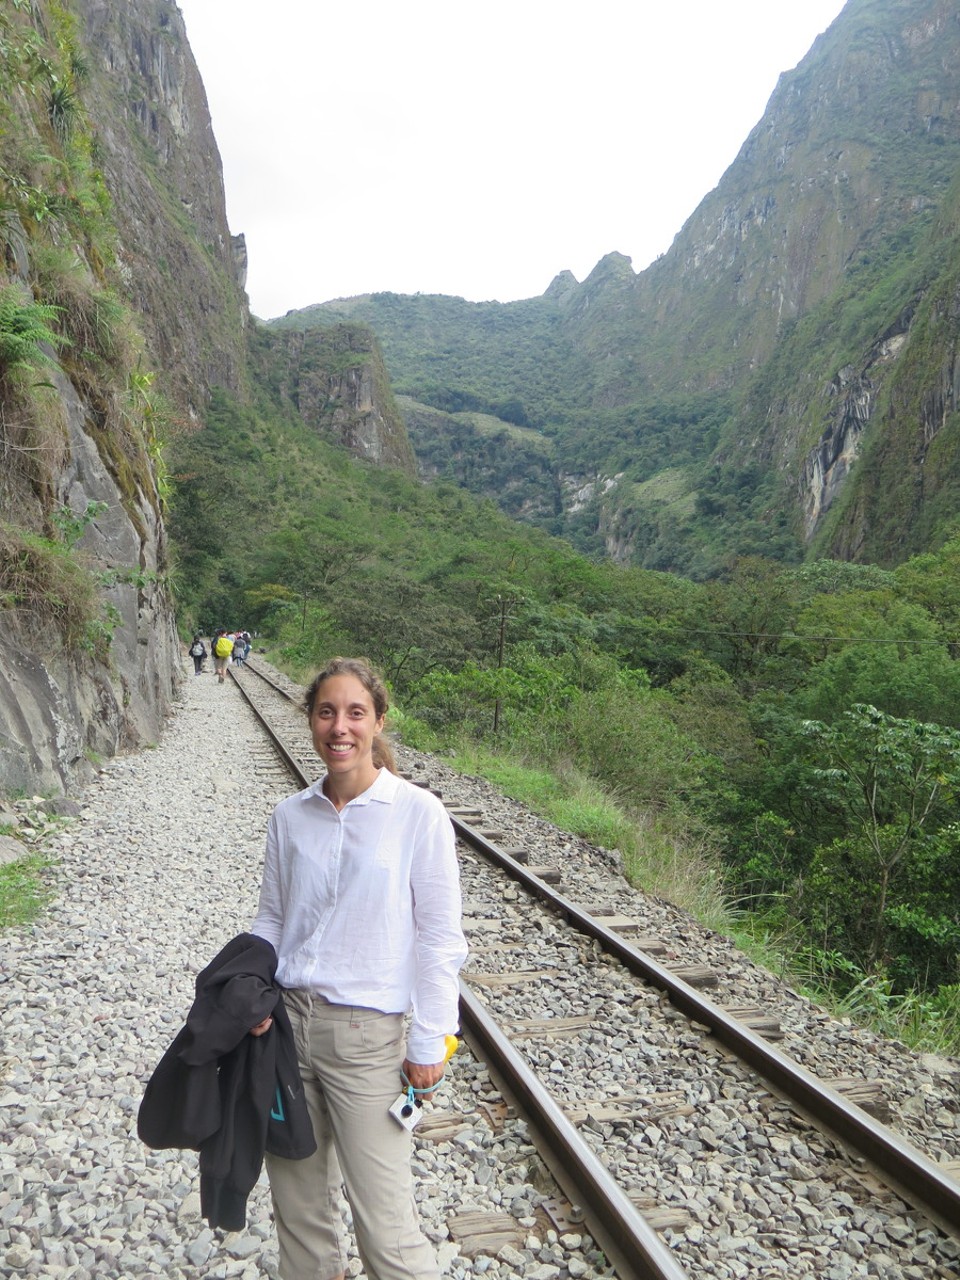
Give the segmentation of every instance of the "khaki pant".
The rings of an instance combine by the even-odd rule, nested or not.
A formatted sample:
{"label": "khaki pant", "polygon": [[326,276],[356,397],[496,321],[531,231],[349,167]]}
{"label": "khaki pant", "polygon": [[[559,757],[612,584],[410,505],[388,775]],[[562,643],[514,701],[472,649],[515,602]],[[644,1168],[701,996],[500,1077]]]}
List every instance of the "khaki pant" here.
{"label": "khaki pant", "polygon": [[305,1160],[295,1161],[266,1156],[280,1247],[281,1280],[330,1280],[344,1272],[347,1262],[339,1203],[341,1180],[351,1207],[360,1257],[368,1280],[440,1280],[434,1252],[420,1230],[410,1167],[411,1136],[387,1111],[403,1089],[399,1071],[403,1056],[402,1017],[365,1009],[332,1005],[301,990],[283,993],[296,1039],[299,1064],[319,1151]]}

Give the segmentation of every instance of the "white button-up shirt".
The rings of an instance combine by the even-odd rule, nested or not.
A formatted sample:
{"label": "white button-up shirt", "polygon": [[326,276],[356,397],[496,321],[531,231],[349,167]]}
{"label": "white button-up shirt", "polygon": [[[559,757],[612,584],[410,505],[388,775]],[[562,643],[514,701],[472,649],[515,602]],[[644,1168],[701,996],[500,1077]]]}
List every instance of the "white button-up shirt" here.
{"label": "white button-up shirt", "polygon": [[411,1062],[434,1063],[444,1059],[444,1036],[458,1029],[458,973],[468,951],[461,925],[460,877],[451,822],[441,802],[430,793],[382,769],[373,785],[338,811],[322,792],[322,780],[279,803],[269,822],[259,909],[250,931],[272,943],[278,955],[277,982],[287,988],[305,988],[336,1004],[377,1009],[386,1013],[413,1013],[406,1054]]}

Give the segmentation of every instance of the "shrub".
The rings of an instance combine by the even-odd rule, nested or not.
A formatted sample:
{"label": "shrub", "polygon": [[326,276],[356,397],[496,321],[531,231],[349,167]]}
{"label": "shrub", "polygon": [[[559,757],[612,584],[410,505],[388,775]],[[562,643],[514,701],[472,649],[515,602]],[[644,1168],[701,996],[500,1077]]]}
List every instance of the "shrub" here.
{"label": "shrub", "polygon": [[104,617],[98,581],[70,547],[0,522],[0,608],[23,612],[35,629],[51,625],[60,636],[66,648],[91,652],[100,658],[106,658],[110,640],[109,620]]}
{"label": "shrub", "polygon": [[45,363],[52,363],[53,358],[44,348],[45,344],[57,350],[66,342],[51,327],[57,320],[58,312],[57,307],[26,301],[20,289],[9,287],[0,291],[0,377],[16,370],[34,370]]}
{"label": "shrub", "polygon": [[129,318],[125,308],[113,294],[100,286],[75,253],[55,247],[39,247],[33,253],[32,262],[37,291],[51,307],[60,330],[80,362],[100,361],[110,371],[125,371],[133,362],[134,346]]}

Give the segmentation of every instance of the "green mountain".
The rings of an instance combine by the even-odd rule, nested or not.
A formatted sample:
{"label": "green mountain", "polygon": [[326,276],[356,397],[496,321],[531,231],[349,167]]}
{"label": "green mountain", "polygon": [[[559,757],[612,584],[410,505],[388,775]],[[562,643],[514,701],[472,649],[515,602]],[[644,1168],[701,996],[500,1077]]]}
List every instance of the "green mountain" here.
{"label": "green mountain", "polygon": [[582,283],[562,272],[542,297],[512,304],[470,303],[454,298],[382,294],[321,304],[273,321],[277,329],[309,329],[350,319],[368,323],[379,337],[421,471],[495,498],[506,510],[622,562],[710,577],[736,554],[755,552],[794,561],[814,553],[890,563],[945,538],[952,526],[957,470],[953,433],[956,322],[951,301],[960,260],[957,230],[960,117],[956,110],[960,26],[949,0],[852,0],[796,69],[782,77],[764,115],[727,172],[680,231],[668,253],[638,275],[623,255],[609,254]]}

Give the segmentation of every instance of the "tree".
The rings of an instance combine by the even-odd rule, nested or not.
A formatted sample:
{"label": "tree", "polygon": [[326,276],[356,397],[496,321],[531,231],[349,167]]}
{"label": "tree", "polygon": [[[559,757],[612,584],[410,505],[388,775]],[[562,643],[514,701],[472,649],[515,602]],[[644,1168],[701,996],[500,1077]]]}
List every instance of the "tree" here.
{"label": "tree", "polygon": [[305,629],[308,601],[328,595],[331,587],[345,578],[355,575],[372,554],[374,544],[356,539],[347,541],[333,520],[315,517],[282,527],[269,537],[264,548],[263,567],[268,581],[280,584],[295,592],[301,601],[301,630]]}
{"label": "tree", "polygon": [[887,945],[890,926],[913,926],[916,936],[939,934],[949,948],[950,938],[940,926],[944,919],[960,924],[960,895],[955,881],[944,883],[944,853],[954,848],[952,804],[960,790],[960,732],[936,724],[892,717],[867,704],[854,706],[833,726],[810,720],[803,726],[827,766],[816,770],[827,801],[838,805],[846,821],[846,833],[817,851],[805,891],[809,914],[820,919],[827,944],[851,950],[868,966],[891,961]]}

